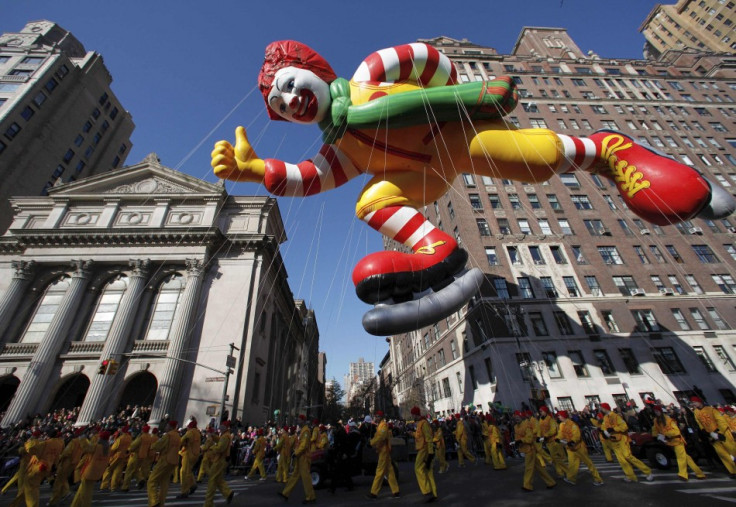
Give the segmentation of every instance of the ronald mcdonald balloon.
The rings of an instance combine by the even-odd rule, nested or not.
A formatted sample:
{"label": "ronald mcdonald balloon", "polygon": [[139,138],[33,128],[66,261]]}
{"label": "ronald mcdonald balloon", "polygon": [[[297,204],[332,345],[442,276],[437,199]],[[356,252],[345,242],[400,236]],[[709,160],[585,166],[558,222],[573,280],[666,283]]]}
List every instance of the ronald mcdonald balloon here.
{"label": "ronald mcdonald balloon", "polygon": [[728,192],[707,180],[696,170],[635,141],[624,133],[608,130],[595,131],[587,137],[574,137],[543,129],[518,129],[502,118],[517,104],[517,93],[510,77],[481,82],[459,83],[456,67],[446,56],[428,44],[415,43],[379,50],[362,61],[350,80],[339,78],[325,59],[303,43],[287,40],[268,44],[258,81],[270,119],[319,125],[324,144],[313,158],[295,164],[256,156],[243,127],[236,128],[234,144],[220,140],[213,150],[211,164],[217,177],[237,181],[263,183],[269,192],[278,196],[307,196],[331,190],[365,173],[370,177],[356,203],[356,216],[388,238],[404,245],[408,252],[382,251],[365,256],[355,267],[352,276],[359,299],[376,306],[363,316],[364,329],[375,335],[395,334],[425,327],[457,311],[477,292],[484,275],[477,269],[466,270],[467,253],[459,247],[456,239],[433,225],[418,210],[441,197],[461,172],[538,184],[558,174],[574,171],[595,172],[613,181],[631,212],[654,224],[669,225],[693,218],[722,218],[736,210],[736,201]]}

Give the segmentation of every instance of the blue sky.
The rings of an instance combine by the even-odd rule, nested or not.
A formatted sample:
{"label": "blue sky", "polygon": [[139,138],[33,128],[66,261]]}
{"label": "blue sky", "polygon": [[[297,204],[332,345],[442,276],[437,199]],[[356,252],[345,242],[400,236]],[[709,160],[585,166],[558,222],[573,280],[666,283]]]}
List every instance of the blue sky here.
{"label": "blue sky", "polygon": [[[215,141],[233,138],[234,127],[244,124],[259,156],[297,162],[313,156],[321,146],[317,126],[302,126],[268,121],[256,81],[265,46],[273,40],[296,39],[311,46],[327,58],[339,76],[349,78],[365,56],[380,48],[443,35],[497,48],[499,53],[509,53],[524,26],[566,27],[582,51],[592,50],[605,58],[641,58],[644,39],[637,29],[657,1],[651,0],[529,0],[522,2],[465,0],[461,2],[374,0],[370,2],[278,2],[165,0],[116,2],[97,0],[0,0],[0,32],[19,31],[27,21],[48,19],[71,31],[88,49],[101,53],[113,79],[113,90],[136,124],[127,164],[139,163],[149,152],[156,152],[164,165],[211,182],[215,181],[209,165],[209,154]],[[362,256],[382,248],[379,235],[354,218],[354,203],[364,182],[359,178],[339,189],[306,199],[279,199],[289,241],[281,246],[293,293],[315,310],[320,329],[320,349],[328,353],[327,377],[342,380],[350,362],[362,357],[378,365],[388,349],[384,338],[368,335],[361,327],[361,316],[369,307],[356,298],[350,277],[352,268]],[[255,184],[227,183],[230,194],[264,194],[264,189]]]}

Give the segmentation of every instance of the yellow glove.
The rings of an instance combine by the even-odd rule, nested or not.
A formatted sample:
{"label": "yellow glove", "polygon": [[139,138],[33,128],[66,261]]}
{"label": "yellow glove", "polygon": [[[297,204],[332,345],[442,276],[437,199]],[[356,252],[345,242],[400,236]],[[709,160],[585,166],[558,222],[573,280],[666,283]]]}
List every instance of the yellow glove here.
{"label": "yellow glove", "polygon": [[234,181],[259,183],[263,180],[265,172],[265,162],[257,156],[247,138],[244,127],[240,126],[235,129],[235,146],[224,140],[216,143],[211,155],[211,164],[217,177]]}

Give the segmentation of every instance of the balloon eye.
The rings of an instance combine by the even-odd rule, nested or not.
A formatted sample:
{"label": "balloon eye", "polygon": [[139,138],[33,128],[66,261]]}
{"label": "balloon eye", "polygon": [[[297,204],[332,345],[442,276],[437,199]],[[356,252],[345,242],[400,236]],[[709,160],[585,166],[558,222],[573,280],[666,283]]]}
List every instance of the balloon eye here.
{"label": "balloon eye", "polygon": [[287,91],[291,91],[294,87],[294,81],[292,78],[287,84]]}
{"label": "balloon eye", "polygon": [[281,113],[285,113],[286,112],[286,108],[285,104],[282,103],[279,107],[279,109]]}

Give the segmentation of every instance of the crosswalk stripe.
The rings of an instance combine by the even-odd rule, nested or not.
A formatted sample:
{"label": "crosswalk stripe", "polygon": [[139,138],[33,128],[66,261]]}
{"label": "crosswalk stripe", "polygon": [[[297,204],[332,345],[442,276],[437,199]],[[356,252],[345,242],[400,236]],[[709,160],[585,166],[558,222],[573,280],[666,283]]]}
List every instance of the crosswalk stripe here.
{"label": "crosswalk stripe", "polygon": [[700,494],[723,493],[731,493],[736,492],[736,487],[724,487],[720,488],[699,488],[681,489],[675,490],[682,493],[691,494]]}
{"label": "crosswalk stripe", "polygon": [[732,503],[736,503],[736,498],[720,496],[718,495],[707,495],[708,497],[728,502]]}

